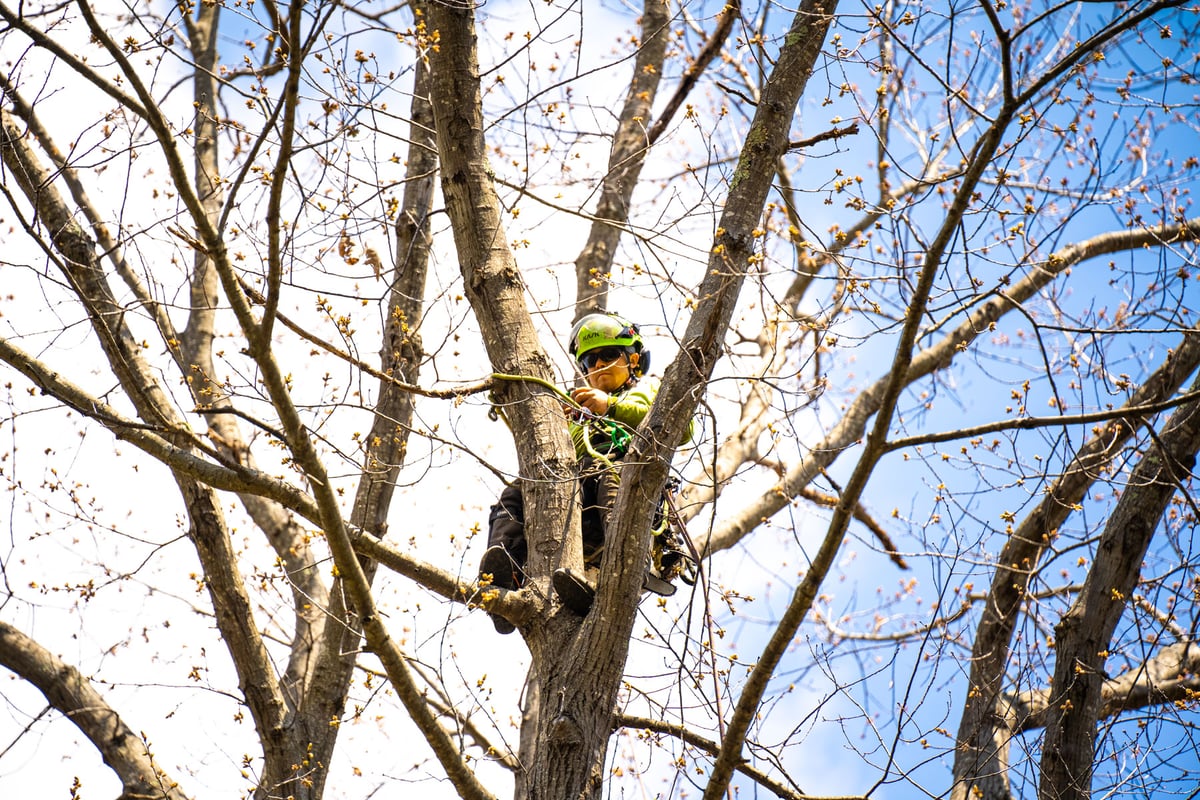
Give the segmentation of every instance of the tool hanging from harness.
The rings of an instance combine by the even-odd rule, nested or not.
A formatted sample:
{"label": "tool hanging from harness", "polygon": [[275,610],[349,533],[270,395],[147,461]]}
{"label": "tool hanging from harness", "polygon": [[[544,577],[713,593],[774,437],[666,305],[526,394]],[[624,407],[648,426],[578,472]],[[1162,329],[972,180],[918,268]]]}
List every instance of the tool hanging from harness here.
{"label": "tool hanging from harness", "polygon": [[584,438],[584,448],[588,455],[602,455],[619,459],[624,456],[632,440],[632,433],[628,427],[614,420],[596,415],[584,409],[573,414],[573,418],[580,427]]}
{"label": "tool hanging from harness", "polygon": [[[648,582],[644,587],[659,594],[674,594],[674,587],[667,587],[677,576],[689,585],[695,585],[697,572],[697,556],[682,524],[682,520],[674,506],[673,496],[679,485],[679,479],[672,477],[667,482],[651,523],[652,540],[651,547],[651,567],[655,575],[663,581],[663,586]],[[625,454],[632,437],[631,431],[619,422],[589,414],[590,419],[580,420],[585,448],[591,453],[620,458]],[[600,442],[592,439],[592,431],[598,428],[601,433]],[[607,458],[603,458],[611,469],[617,469]],[[619,483],[620,474],[618,469],[614,474]]]}
{"label": "tool hanging from harness", "polygon": [[674,504],[674,495],[679,486],[679,479],[672,477],[664,487],[663,498],[653,522],[652,558],[654,570],[664,581],[671,582],[677,577],[690,586],[696,585],[699,557]]}

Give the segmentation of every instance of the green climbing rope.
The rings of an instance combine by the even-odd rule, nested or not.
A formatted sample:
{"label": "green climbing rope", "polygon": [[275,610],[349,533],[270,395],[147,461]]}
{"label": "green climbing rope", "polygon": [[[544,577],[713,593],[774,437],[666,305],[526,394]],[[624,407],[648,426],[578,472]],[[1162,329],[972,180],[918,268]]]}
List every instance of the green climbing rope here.
{"label": "green climbing rope", "polygon": [[[535,376],[526,376],[501,373],[493,373],[492,378],[496,380],[512,381],[533,383],[549,390],[558,396],[562,402],[573,409],[583,421],[589,416],[594,416],[592,412],[577,402],[561,388],[549,381]],[[604,464],[606,468],[613,469],[613,463],[609,458],[595,449],[591,442],[591,426],[581,421],[582,440],[585,453]],[[627,444],[630,438],[629,432],[620,427],[614,425],[611,436],[614,446],[624,450],[620,445]],[[488,415],[493,419],[502,419],[512,432],[511,424],[494,401]],[[618,436],[624,436],[623,440],[618,443]]]}

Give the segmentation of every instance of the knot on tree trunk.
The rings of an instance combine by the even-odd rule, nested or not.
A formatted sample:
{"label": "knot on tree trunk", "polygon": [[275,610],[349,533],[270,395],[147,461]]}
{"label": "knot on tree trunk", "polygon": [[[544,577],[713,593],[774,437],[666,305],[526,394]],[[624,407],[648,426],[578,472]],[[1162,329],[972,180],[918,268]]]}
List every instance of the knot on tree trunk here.
{"label": "knot on tree trunk", "polygon": [[577,748],[583,744],[583,736],[579,725],[570,715],[560,714],[551,721],[548,732],[549,743],[552,747],[571,748]]}

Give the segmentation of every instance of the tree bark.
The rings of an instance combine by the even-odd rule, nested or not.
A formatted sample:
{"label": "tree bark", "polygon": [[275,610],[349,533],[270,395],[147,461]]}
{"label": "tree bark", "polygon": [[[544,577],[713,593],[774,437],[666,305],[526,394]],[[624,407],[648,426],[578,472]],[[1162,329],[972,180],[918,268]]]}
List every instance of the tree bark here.
{"label": "tree bark", "polygon": [[580,567],[582,560],[575,481],[575,455],[566,431],[558,398],[535,382],[554,382],[552,363],[540,343],[526,304],[526,289],[516,261],[508,246],[500,216],[500,206],[489,167],[483,125],[473,8],[468,4],[421,3],[420,7],[430,29],[439,35],[439,46],[430,50],[431,92],[441,168],[441,185],[451,223],[465,291],[479,324],[492,370],[514,379],[497,381],[492,395],[515,436],[520,476],[525,480],[526,536],[529,542],[528,586],[538,585],[541,597],[549,597],[549,573],[559,564]]}
{"label": "tree bark", "polygon": [[[648,519],[665,482],[675,445],[681,441],[700,398],[698,388],[705,386],[724,350],[725,337],[747,273],[755,268],[755,231],[774,178],[774,169],[788,145],[793,118],[833,19],[836,1],[806,0],[798,9],[763,90],[730,184],[729,194],[704,279],[697,294],[700,299],[682,340],[680,352],[667,370],[658,398],[635,438],[617,502],[618,513],[608,535],[597,602],[599,609],[609,613],[622,638],[620,651],[595,652],[593,658],[624,662],[635,611],[618,605],[620,599],[636,591],[641,575],[629,569],[606,588],[604,576],[615,574],[621,565],[642,564],[649,545]],[[729,732],[705,792],[705,797],[724,795],[743,744],[739,732]],[[608,708],[614,705],[621,670],[609,671]]]}
{"label": "tree bark", "polygon": [[[1143,709],[1156,705],[1190,703],[1200,691],[1200,645],[1192,641],[1181,641],[1165,647],[1142,663],[1115,677],[1105,681],[1101,690],[1101,702],[1097,719],[1107,719],[1125,711]],[[1052,688],[1039,688],[1008,695],[1004,701],[1010,712],[1013,733],[1022,733],[1046,726]]]}
{"label": "tree bark", "polygon": [[[323,609],[329,604],[329,589],[316,567],[317,559],[305,529],[279,504],[252,492],[239,492],[238,497],[283,564],[292,587],[294,625],[290,652],[282,683],[290,708],[297,705],[318,653],[318,638]],[[212,442],[235,463],[256,469],[255,460],[235,415],[224,411],[232,406],[212,356],[221,283],[208,252],[195,247],[189,286],[190,305],[186,326],[178,337],[179,362],[198,411],[204,414]],[[193,65],[192,84],[195,113],[194,124],[193,187],[209,226],[221,231],[225,197],[220,154],[218,51],[220,4],[198,4],[193,15],[183,14]]]}

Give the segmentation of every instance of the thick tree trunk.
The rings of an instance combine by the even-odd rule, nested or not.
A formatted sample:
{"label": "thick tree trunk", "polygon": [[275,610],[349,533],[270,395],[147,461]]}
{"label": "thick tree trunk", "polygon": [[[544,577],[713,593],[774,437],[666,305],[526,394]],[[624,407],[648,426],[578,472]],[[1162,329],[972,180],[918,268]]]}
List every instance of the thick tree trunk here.
{"label": "thick tree trunk", "polygon": [[493,370],[510,378],[497,381],[492,394],[514,433],[521,478],[528,479],[524,493],[530,559],[525,570],[543,598],[549,596],[549,574],[555,566],[582,564],[582,549],[578,534],[578,505],[574,476],[575,456],[562,417],[559,399],[536,382],[553,382],[552,362],[541,346],[526,304],[527,290],[506,238],[484,139],[473,8],[468,4],[421,4],[430,31],[437,34],[439,43],[429,54],[432,83],[431,91],[441,167],[441,184],[453,230],[465,291],[479,325]]}

